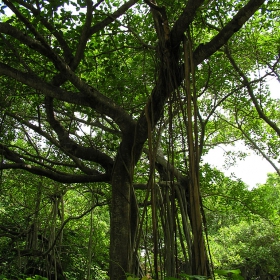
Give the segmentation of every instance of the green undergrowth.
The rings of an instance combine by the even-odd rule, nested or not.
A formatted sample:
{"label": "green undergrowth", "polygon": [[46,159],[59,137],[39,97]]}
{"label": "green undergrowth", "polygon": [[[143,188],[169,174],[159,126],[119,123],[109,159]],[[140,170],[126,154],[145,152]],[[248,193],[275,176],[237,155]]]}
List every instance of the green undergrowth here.
{"label": "green undergrowth", "polygon": [[[229,279],[236,280],[244,280],[244,279],[241,275],[241,271],[238,269],[234,270],[216,270],[214,271],[215,277],[216,280],[225,280]],[[180,274],[180,278],[170,277],[165,277],[164,280],[207,280],[212,278],[208,278],[205,276],[196,275]],[[129,276],[128,275],[127,280],[140,280],[139,278],[131,276]],[[154,279],[147,276],[145,276],[140,279],[142,280],[152,280]]]}

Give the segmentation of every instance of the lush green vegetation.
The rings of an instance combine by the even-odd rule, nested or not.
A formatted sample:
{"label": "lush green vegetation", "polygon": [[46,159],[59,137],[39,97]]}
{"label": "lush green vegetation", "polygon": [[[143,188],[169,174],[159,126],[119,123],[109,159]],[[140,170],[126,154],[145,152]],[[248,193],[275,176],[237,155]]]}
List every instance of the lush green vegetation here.
{"label": "lush green vegetation", "polygon": [[[2,176],[1,190],[0,231],[1,279],[19,279],[25,279],[26,275],[34,276],[39,273],[51,279],[48,271],[49,265],[42,256],[37,256],[35,251],[27,250],[35,241],[38,252],[49,250],[55,241],[55,250],[51,257],[57,262],[56,267],[61,268],[68,279],[107,279],[109,244],[109,214],[108,207],[110,203],[109,189],[106,195],[104,186],[100,185],[100,195],[93,194],[91,187],[77,185],[66,192],[61,200],[56,200],[52,197],[54,189],[63,188],[62,184],[55,184],[47,179],[36,180],[26,172],[15,172],[9,171],[7,176]],[[217,170],[205,166],[203,174],[204,179],[211,175],[212,182],[202,181],[202,194],[208,229],[208,238],[214,268],[217,273],[216,279],[221,279],[221,271],[230,275],[230,271],[241,271],[242,275],[250,279],[267,278],[279,275],[280,239],[279,207],[280,203],[280,180],[277,174],[269,174],[267,182],[252,190],[248,190],[244,183],[230,179]],[[177,265],[182,269],[182,279],[188,279],[184,270],[186,265],[183,261],[183,252],[180,251]],[[151,262],[147,258],[153,256],[146,256],[141,259],[141,265],[149,276]],[[152,246],[152,240],[147,238],[145,246]]]}
{"label": "lush green vegetation", "polygon": [[[109,0],[90,1],[42,0],[3,0],[0,4],[0,172],[0,279],[96,279],[100,280],[151,279],[209,279],[215,275],[215,279],[274,279],[280,276],[280,235],[279,212],[280,173],[279,168],[280,100],[270,95],[268,84],[271,78],[280,80],[280,19],[278,0],[167,1]],[[268,161],[275,170],[268,178],[266,183],[251,190],[240,180],[226,175],[202,161],[204,155],[219,145],[233,145],[238,141]],[[229,154],[232,161],[247,154]]]}

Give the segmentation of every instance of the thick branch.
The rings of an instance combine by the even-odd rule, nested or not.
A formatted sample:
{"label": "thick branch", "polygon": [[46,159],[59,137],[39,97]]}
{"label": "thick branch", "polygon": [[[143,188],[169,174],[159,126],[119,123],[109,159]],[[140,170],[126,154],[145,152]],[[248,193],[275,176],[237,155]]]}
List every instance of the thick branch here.
{"label": "thick branch", "polygon": [[187,30],[190,24],[194,19],[197,11],[199,7],[203,4],[204,0],[189,0],[185,8],[182,13],[178,19],[175,23],[171,31],[170,38],[171,36],[171,44],[173,47],[177,47],[183,39],[184,32]]}
{"label": "thick branch", "polygon": [[38,90],[46,96],[54,98],[74,104],[82,105],[90,107],[100,113],[108,116],[114,120],[119,126],[121,130],[128,130],[133,125],[133,121],[129,115],[120,107],[112,102],[113,101],[103,95],[99,91],[92,89],[82,81],[69,69],[76,77],[75,79],[78,84],[77,86],[81,91],[83,93],[75,93],[66,91],[58,87],[49,84],[43,81],[37,76],[22,72],[11,67],[5,64],[0,62],[0,75],[5,75],[14,79],[33,88]]}
{"label": "thick branch", "polygon": [[85,147],[76,143],[76,142],[69,138],[69,134],[63,127],[59,122],[59,121],[55,119],[53,109],[53,103],[51,99],[46,102],[46,109],[48,122],[56,133],[58,137],[60,144],[60,148],[65,151],[71,155],[87,160],[93,161],[98,163],[102,165],[106,172],[110,172],[113,166],[113,161],[110,157],[93,147]]}
{"label": "thick branch", "polygon": [[0,33],[6,34],[11,36],[19,41],[24,44],[31,49],[32,49],[49,58],[52,59],[52,56],[46,48],[38,41],[32,38],[23,32],[18,29],[7,23],[1,23],[0,21]]}
{"label": "thick branch", "polygon": [[[85,175],[92,175],[97,176],[102,175],[102,173],[92,168],[85,166],[84,163],[77,158],[70,154],[66,153],[66,155],[70,157],[74,162],[76,164],[72,164],[68,162],[60,162],[48,159],[39,155],[35,155],[30,153],[21,147],[13,146],[9,148],[1,144],[0,145],[0,151],[2,151],[2,155],[7,159],[16,163],[20,163],[20,164],[40,166],[41,169],[44,169],[54,173],[61,173],[54,168],[55,165],[56,167],[60,166],[64,168],[69,168],[76,171],[78,167]],[[110,174],[111,167],[106,169],[106,174]],[[15,152],[15,149],[19,150],[21,152]],[[7,164],[4,160],[3,163]],[[14,150],[9,149],[13,148]],[[5,169],[7,168],[2,168]]]}
{"label": "thick branch", "polygon": [[236,32],[240,30],[243,25],[249,20],[265,1],[266,0],[250,0],[244,7],[240,9],[230,22],[226,24],[224,28],[208,43],[199,45],[197,49],[194,52],[194,64],[197,65],[199,64],[214,53],[224,45]]}
{"label": "thick branch", "polygon": [[56,128],[56,124],[54,129],[57,133],[60,139],[60,143],[49,135],[49,134],[42,130],[41,127],[35,125],[25,120],[14,114],[8,113],[7,114],[34,131],[44,137],[68,156],[76,163],[77,167],[86,173],[93,174],[94,170],[86,167],[78,158],[91,161],[101,165],[105,169],[106,173],[110,174],[114,163],[112,159],[107,155],[103,153],[94,147],[84,147],[78,144],[69,138],[69,135],[64,131],[62,127]]}
{"label": "thick branch", "polygon": [[[13,36],[24,43],[27,43],[30,48],[34,45],[44,55],[51,59],[51,60],[59,71],[80,91],[81,91],[92,104],[98,104],[100,109],[102,106],[102,111],[99,112],[107,115],[114,119],[119,126],[120,126],[121,130],[130,130],[131,119],[129,115],[120,107],[115,104],[109,99],[103,95],[99,92],[88,85],[77,76],[74,72],[71,67],[64,62],[51,48],[45,41],[43,37],[35,30],[34,26],[27,21],[13,6],[10,2],[9,4],[20,19],[28,26],[44,47],[40,46],[40,43],[36,43],[36,41],[31,38],[26,39],[23,35],[23,33],[19,31],[15,28],[11,26],[6,24],[2,29],[3,33],[7,32],[6,28],[11,31],[9,35]],[[86,35],[90,32],[87,30],[91,20],[89,15],[84,31],[85,34],[82,34],[83,40],[80,51],[85,47],[86,39]],[[76,64],[78,64],[82,56],[78,53],[76,59]],[[131,6],[125,4],[135,1],[130,1],[123,5],[128,8]],[[7,65],[2,64],[2,68],[8,69]],[[114,111],[116,114],[111,115]],[[98,110],[98,106],[94,108]],[[0,26],[0,32],[1,30],[1,24]],[[123,121],[125,117],[126,121]],[[21,82],[25,83],[24,80]],[[9,72],[11,72],[11,67]],[[116,112],[116,108],[118,112]]]}
{"label": "thick branch", "polygon": [[10,150],[5,146],[0,143],[0,151],[3,156],[7,159],[13,162],[15,162],[19,164],[24,164],[24,162],[17,153],[14,152]]}
{"label": "thick branch", "polygon": [[46,177],[55,181],[62,183],[80,183],[101,182],[110,182],[110,175],[108,174],[92,175],[73,175],[73,173],[54,172],[38,167],[22,163],[6,164],[0,163],[0,170],[9,169],[20,169],[25,170],[33,174]]}

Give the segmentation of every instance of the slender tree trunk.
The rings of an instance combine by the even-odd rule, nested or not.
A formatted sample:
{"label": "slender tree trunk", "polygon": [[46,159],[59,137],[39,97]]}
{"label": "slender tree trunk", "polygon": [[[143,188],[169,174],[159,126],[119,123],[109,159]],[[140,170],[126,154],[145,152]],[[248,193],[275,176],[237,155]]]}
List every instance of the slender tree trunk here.
{"label": "slender tree trunk", "polygon": [[205,276],[209,275],[208,261],[207,257],[206,250],[203,233],[203,224],[201,216],[201,212],[200,207],[201,207],[199,190],[197,182],[190,186],[190,189],[192,189],[190,192],[190,207],[191,211],[192,231],[193,235],[192,254],[192,273]]}

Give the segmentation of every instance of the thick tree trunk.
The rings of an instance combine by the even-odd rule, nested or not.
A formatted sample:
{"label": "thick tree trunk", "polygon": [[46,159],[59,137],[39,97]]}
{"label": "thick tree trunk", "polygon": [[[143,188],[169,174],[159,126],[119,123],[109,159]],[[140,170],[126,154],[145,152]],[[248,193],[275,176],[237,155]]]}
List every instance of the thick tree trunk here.
{"label": "thick tree trunk", "polygon": [[122,147],[126,146],[122,143],[118,153],[112,176],[112,189],[111,212],[110,223],[111,227],[110,238],[110,279],[119,280],[126,279],[126,274],[133,274],[134,269],[133,254],[135,234],[137,226],[137,207],[134,192],[132,185],[133,169],[134,165],[131,154],[131,149]]}
{"label": "thick tree trunk", "polygon": [[[114,172],[115,173],[113,177],[112,185],[111,218],[110,222],[111,226],[110,239],[110,279],[125,279],[125,273],[128,273],[130,269],[130,265],[129,262],[131,249],[130,234],[130,193],[131,185],[125,169],[118,173],[118,170],[124,169],[119,165]],[[121,165],[121,163],[117,164]]]}

